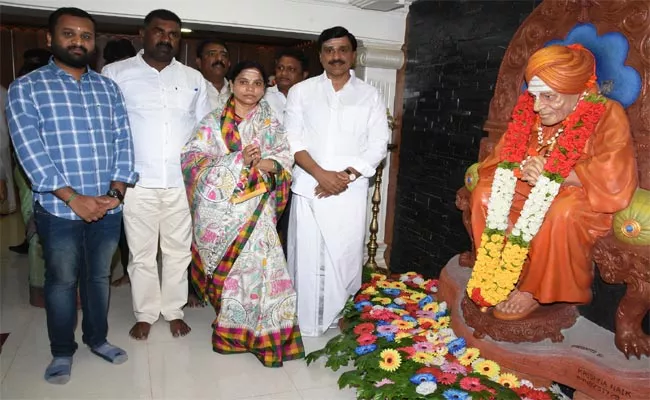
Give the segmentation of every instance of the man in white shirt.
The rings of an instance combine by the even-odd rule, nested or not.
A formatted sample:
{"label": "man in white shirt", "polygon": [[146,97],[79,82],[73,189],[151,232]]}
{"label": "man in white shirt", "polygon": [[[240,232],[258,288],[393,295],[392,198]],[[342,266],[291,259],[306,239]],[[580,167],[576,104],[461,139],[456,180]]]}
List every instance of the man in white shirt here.
{"label": "man in white shirt", "polygon": [[280,122],[284,123],[284,113],[286,105],[288,92],[294,85],[302,81],[308,77],[308,60],[302,51],[288,48],[282,50],[277,54],[275,64],[275,85],[267,88],[264,98],[270,105]]}
{"label": "man in white shirt", "polygon": [[296,160],[292,183],[293,201],[289,223],[288,262],[298,294],[298,316],[301,333],[305,336],[319,336],[337,321],[347,299],[360,288],[369,178],[375,174],[375,168],[386,156],[389,137],[385,104],[375,88],[356,78],[351,68],[356,56],[356,38],[341,26],[323,30],[318,40],[320,62],[325,70],[323,74],[296,84],[289,92],[285,114],[285,123],[291,148]]}
{"label": "man in white shirt", "polygon": [[[308,74],[308,60],[302,51],[288,48],[280,51],[277,55],[276,59],[274,80],[277,84],[267,88],[264,98],[269,104],[280,123],[284,123],[284,116],[287,99],[286,97],[291,87],[307,78]],[[284,211],[277,224],[277,228],[285,256],[287,256],[287,243],[289,222],[290,208],[293,194],[289,193],[289,197]]]}
{"label": "man in white shirt", "polygon": [[197,56],[196,61],[199,69],[208,83],[208,95],[212,109],[216,109],[218,105],[226,102],[232,93],[229,82],[226,77],[231,65],[230,54],[225,43],[217,39],[207,39],[199,44],[197,48]]}
{"label": "man in white shirt", "polygon": [[[159,319],[160,313],[170,324],[170,330],[174,337],[187,335],[191,329],[183,320],[183,310],[188,294],[187,271],[191,258],[191,219],[180,164],[181,149],[192,135],[195,125],[211,110],[207,95],[207,82],[199,72],[175,60],[181,36],[181,21],[177,15],[167,10],[154,10],[146,16],[141,34],[144,49],[134,57],[108,65],[101,72],[118,84],[125,98],[132,131],[135,154],[135,170],[141,175],[136,187],[126,192],[124,203],[124,223],[130,254],[128,271],[131,281],[134,312],[137,321],[129,333],[134,339],[147,339],[151,325]],[[162,279],[158,276],[157,253],[159,244],[162,254]]]}

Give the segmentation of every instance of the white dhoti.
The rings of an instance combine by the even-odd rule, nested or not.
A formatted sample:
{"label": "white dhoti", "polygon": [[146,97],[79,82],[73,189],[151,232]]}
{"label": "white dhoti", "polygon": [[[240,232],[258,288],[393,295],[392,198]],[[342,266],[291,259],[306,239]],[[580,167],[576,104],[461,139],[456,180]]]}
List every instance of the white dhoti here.
{"label": "white dhoti", "polygon": [[360,289],[362,277],[363,249],[366,227],[367,183],[353,186],[340,195],[322,199],[312,199],[294,193],[290,215],[288,241],[288,266],[297,292],[298,302],[298,322],[303,336],[321,336],[339,316],[348,298]]}

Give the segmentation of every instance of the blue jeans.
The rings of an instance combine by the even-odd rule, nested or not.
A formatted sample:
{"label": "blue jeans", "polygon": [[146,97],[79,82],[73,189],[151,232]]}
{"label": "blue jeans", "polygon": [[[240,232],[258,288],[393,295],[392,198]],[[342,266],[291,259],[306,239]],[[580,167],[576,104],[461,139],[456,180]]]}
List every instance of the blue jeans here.
{"label": "blue jeans", "polygon": [[110,264],[119,239],[122,217],[122,212],[106,216],[97,222],[87,223],[81,220],[70,220],[57,217],[46,211],[40,204],[36,203],[34,207],[35,221],[42,245],[45,264],[45,274],[44,293],[48,332],[52,356],[57,357],[68,357],[73,355],[77,348],[75,340],[75,330],[77,319],[77,286],[79,289],[83,313],[82,328],[82,340],[86,345],[93,347],[103,344],[106,340],[108,328],[107,319],[109,300]]}

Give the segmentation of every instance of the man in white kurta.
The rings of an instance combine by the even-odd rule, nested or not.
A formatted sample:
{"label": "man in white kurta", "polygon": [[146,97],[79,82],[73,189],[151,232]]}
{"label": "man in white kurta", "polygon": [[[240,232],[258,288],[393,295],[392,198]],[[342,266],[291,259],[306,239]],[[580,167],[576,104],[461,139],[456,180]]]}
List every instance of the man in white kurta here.
{"label": "man in white kurta", "polygon": [[275,62],[275,80],[276,84],[267,88],[264,98],[269,104],[280,123],[284,124],[284,113],[286,106],[288,92],[293,86],[307,78],[308,74],[308,60],[302,51],[295,49],[288,48],[280,51],[277,55]]}
{"label": "man in white kurta", "polygon": [[226,103],[232,93],[230,83],[226,77],[231,65],[230,54],[225,42],[212,38],[202,41],[197,48],[196,61],[199,69],[204,77],[208,81],[207,92],[212,110]]}
{"label": "man in white kurta", "polygon": [[360,288],[369,179],[375,174],[375,168],[386,156],[389,133],[384,102],[375,88],[358,79],[350,68],[356,55],[356,40],[345,28],[335,27],[324,31],[318,39],[320,59],[325,71],[322,75],[304,81],[294,86],[289,92],[285,117],[285,123],[292,151],[297,162],[293,172],[293,204],[290,216],[288,251],[288,262],[298,294],[298,316],[301,333],[306,336],[322,335],[337,320],[348,298]]}
{"label": "man in white kurta", "polygon": [[[211,111],[207,95],[207,82],[199,72],[175,60],[180,40],[180,19],[168,10],[156,10],[146,17],[143,32],[144,49],[134,57],[108,65],[101,72],[116,82],[124,95],[132,131],[135,154],[135,169],[141,177],[134,189],[128,190],[124,202],[124,226],[130,253],[128,271],[131,281],[134,312],[137,321],[129,333],[133,338],[142,340],[148,337],[150,327],[162,315],[170,324],[171,333],[175,336],[183,336],[191,330],[183,321],[183,309],[188,297],[187,269],[191,259],[191,218],[180,163],[181,150],[193,133],[198,122]],[[162,279],[158,275],[157,255],[159,244],[162,255]]]}

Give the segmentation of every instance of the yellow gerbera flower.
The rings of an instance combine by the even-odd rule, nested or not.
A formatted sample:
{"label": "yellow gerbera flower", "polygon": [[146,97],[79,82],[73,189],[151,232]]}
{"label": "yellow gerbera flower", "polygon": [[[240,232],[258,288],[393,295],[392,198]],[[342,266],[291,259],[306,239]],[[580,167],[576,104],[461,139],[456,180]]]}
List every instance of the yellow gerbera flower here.
{"label": "yellow gerbera flower", "polygon": [[397,370],[400,366],[402,361],[401,356],[397,350],[391,349],[385,349],[380,354],[381,359],[379,362],[379,366],[383,371],[393,372]]}
{"label": "yellow gerbera flower", "polygon": [[425,311],[436,312],[438,312],[439,307],[438,304],[439,303],[434,302],[426,304],[422,309]]}
{"label": "yellow gerbera flower", "polygon": [[369,287],[363,290],[362,293],[363,294],[370,295],[374,295],[378,293],[378,291],[373,286],[369,286]]}
{"label": "yellow gerbera flower", "polygon": [[375,297],[371,299],[371,301],[382,304],[383,305],[387,305],[391,303],[393,301],[389,298],[383,297]]}
{"label": "yellow gerbera flower", "polygon": [[458,360],[463,366],[468,366],[472,364],[479,356],[480,354],[480,350],[476,348],[467,348],[464,354],[459,357]]}
{"label": "yellow gerbera flower", "polygon": [[489,360],[485,360],[481,361],[478,361],[472,364],[474,371],[482,375],[492,378],[498,376],[500,372],[500,368],[498,364],[493,361]]}
{"label": "yellow gerbera flower", "polygon": [[419,293],[415,293],[410,296],[410,299],[416,301],[414,302],[418,302],[426,297],[426,294],[418,292]]}
{"label": "yellow gerbera flower", "polygon": [[517,388],[521,385],[520,384],[516,376],[510,373],[504,373],[499,376],[497,382],[503,386],[510,388]]}
{"label": "yellow gerbera flower", "polygon": [[403,282],[399,281],[393,281],[388,283],[390,288],[399,289],[406,289],[406,285]]}
{"label": "yellow gerbera flower", "polygon": [[384,281],[380,281],[376,282],[376,286],[379,288],[383,289],[390,288],[390,282],[388,281],[382,280]]}
{"label": "yellow gerbera flower", "polygon": [[418,363],[425,364],[432,363],[435,359],[434,355],[425,352],[420,351],[416,353],[412,356],[412,360]]}
{"label": "yellow gerbera flower", "polygon": [[385,280],[386,280],[386,275],[377,273],[371,273],[370,275],[372,279]]}
{"label": "yellow gerbera flower", "polygon": [[435,320],[434,320],[430,318],[422,317],[417,319],[418,324],[421,325],[428,323],[432,324],[433,325],[436,323]]}
{"label": "yellow gerbera flower", "polygon": [[400,331],[395,334],[395,341],[399,343],[403,338],[411,337],[412,336],[408,333],[403,331]]}
{"label": "yellow gerbera flower", "polygon": [[448,327],[450,322],[450,317],[448,316],[443,316],[438,319],[438,322],[441,329],[444,328]]}
{"label": "yellow gerbera flower", "polygon": [[444,357],[448,352],[448,347],[446,346],[439,346],[434,349],[434,351],[435,355],[439,357]]}
{"label": "yellow gerbera flower", "polygon": [[409,321],[399,320],[392,320],[391,324],[396,326],[401,330],[407,330],[411,329],[415,327],[415,324]]}

